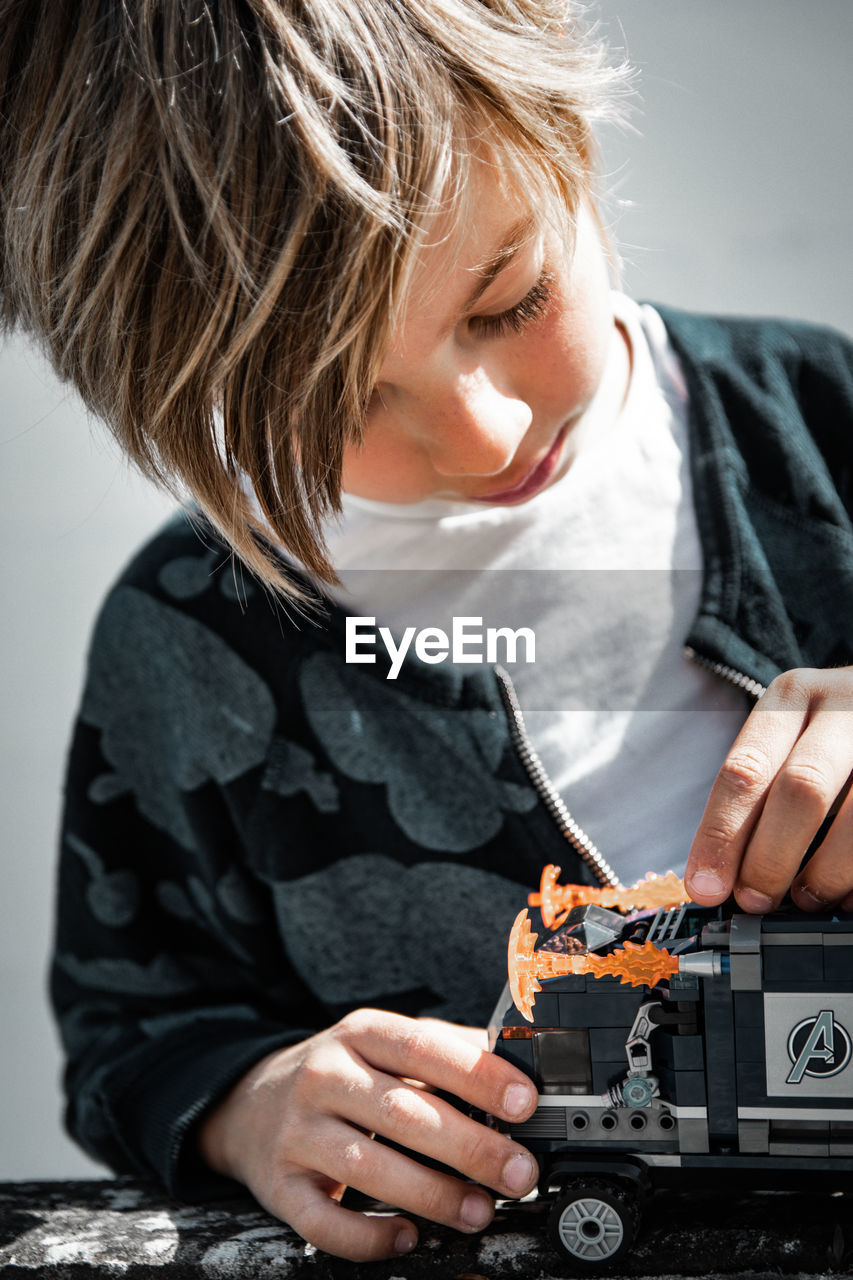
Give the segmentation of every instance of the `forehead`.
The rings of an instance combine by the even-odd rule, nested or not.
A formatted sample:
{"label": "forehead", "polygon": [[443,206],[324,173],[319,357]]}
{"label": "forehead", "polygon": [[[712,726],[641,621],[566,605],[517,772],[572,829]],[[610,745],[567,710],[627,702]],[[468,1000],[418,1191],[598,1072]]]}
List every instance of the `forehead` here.
{"label": "forehead", "polygon": [[484,159],[473,159],[467,172],[464,190],[427,217],[413,254],[410,285],[423,296],[431,288],[441,288],[448,275],[458,273],[461,278],[485,273],[534,240],[540,229],[540,221],[509,175],[495,164]]}
{"label": "forehead", "polygon": [[492,164],[480,161],[471,164],[470,179],[456,201],[431,213],[425,221],[407,271],[401,304],[395,313],[395,333],[412,324],[429,323],[442,329],[455,317],[471,307],[498,276],[505,271],[542,237],[544,220],[534,212],[505,173]]}

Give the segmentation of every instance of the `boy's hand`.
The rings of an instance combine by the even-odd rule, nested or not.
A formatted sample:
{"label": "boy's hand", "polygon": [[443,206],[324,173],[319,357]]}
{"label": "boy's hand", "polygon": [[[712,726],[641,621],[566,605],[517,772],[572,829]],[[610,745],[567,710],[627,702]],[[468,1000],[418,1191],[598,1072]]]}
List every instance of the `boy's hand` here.
{"label": "boy's hand", "polygon": [[416,1227],[404,1218],[368,1217],[342,1207],[339,1201],[347,1185],[411,1213],[469,1232],[483,1229],[494,1215],[493,1198],[481,1188],[428,1168],[371,1138],[375,1133],[444,1163],[501,1194],[516,1197],[528,1193],[536,1183],[538,1166],[526,1149],[472,1119],[428,1091],[440,1088],[503,1120],[525,1120],[536,1108],[537,1092],[529,1078],[506,1062],[477,1044],[470,1029],[431,1019],[418,1020],[365,1008],[306,1041],[265,1057],[249,1072],[203,1122],[200,1133],[201,1154],[213,1168],[244,1183],[265,1208],[294,1227],[306,1240],[329,1252],[359,1262],[406,1253],[417,1243]]}
{"label": "boy's hand", "polygon": [[[853,667],[828,670],[790,670],[774,680],[748,718],[717,777],[690,853],[684,880],[695,901],[712,906],[725,900],[732,891],[741,909],[762,914],[775,908],[790,887],[795,904],[808,911],[840,902],[845,909],[853,909],[853,795],[849,794],[853,761]],[[800,875],[798,871],[809,845],[829,813],[834,815],[825,838]]]}

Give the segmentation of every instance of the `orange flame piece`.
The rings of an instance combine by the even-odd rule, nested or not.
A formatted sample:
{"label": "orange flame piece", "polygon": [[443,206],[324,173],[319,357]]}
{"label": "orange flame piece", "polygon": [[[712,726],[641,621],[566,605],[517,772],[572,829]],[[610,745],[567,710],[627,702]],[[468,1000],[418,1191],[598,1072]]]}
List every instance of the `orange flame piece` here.
{"label": "orange flame piece", "polygon": [[584,957],[588,964],[588,970],[594,977],[618,976],[620,983],[635,986],[646,985],[650,987],[680,971],[678,958],[665,949],[659,948],[647,941],[641,944],[628,941],[623,946],[604,956],[590,954]]}
{"label": "orange flame piece", "polygon": [[515,1005],[526,1021],[533,1022],[532,1010],[536,995],[541,989],[541,980],[568,975],[590,974],[595,977],[618,976],[621,984],[652,986],[679,971],[678,958],[665,949],[661,949],[648,942],[641,944],[626,942],[624,946],[605,956],[598,956],[593,953],[566,955],[534,950],[538,935],[532,932],[527,910],[523,909],[517,916],[510,934],[508,950],[508,968],[510,992]]}
{"label": "orange flame piece", "polygon": [[662,876],[651,873],[631,887],[617,886],[596,887],[570,884],[561,886],[557,884],[561,869],[552,864],[543,869],[539,892],[529,894],[528,906],[540,906],[544,925],[550,929],[561,927],[574,907],[592,902],[603,907],[621,910],[679,906],[691,900],[682,880],[671,871]]}
{"label": "orange flame piece", "polygon": [[541,990],[540,979],[567,975],[583,971],[574,968],[578,960],[587,960],[587,956],[571,956],[534,951],[538,935],[532,932],[529,917],[525,908],[517,916],[510,934],[508,949],[508,969],[510,992],[514,1003],[526,1020],[533,1022],[532,1011],[536,993]]}

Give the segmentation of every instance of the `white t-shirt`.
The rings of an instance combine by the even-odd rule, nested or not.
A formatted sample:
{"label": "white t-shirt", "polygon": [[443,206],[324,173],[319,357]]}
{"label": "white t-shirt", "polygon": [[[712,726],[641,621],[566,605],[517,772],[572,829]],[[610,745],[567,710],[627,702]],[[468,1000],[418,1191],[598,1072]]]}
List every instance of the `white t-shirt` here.
{"label": "white t-shirt", "polygon": [[594,400],[583,423],[579,452],[564,478],[526,503],[505,508],[439,500],[401,506],[344,495],[342,518],[328,532],[329,551],[344,586],[332,593],[348,612],[373,617],[399,638],[406,627],[438,627],[450,633],[453,616],[481,618],[485,627],[531,628],[535,635],[535,662],[508,663],[533,745],[572,814],[626,884],[652,870],[681,872],[713,779],[749,709],[743,694],[686,660],[682,645],[700,603],[702,556],[693,507],[686,424],[687,392],[662,321],[655,310],[614,294],[614,312],[632,347],[632,372],[625,402],[616,422],[602,420]]}

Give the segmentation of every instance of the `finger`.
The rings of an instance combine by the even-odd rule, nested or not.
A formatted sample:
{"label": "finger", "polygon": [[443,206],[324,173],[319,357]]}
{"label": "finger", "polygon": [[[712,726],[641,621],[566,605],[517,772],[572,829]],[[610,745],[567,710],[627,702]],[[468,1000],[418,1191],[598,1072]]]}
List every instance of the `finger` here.
{"label": "finger", "polygon": [[368,1065],[389,1075],[418,1079],[463,1099],[491,1115],[517,1122],[532,1114],[538,1104],[538,1094],[529,1077],[509,1063],[482,1049],[454,1031],[452,1025],[437,1021],[411,1019],[377,1010],[358,1010],[338,1023],[335,1034],[353,1046]]}
{"label": "finger", "polygon": [[844,910],[853,910],[853,859],[850,854],[853,849],[853,797],[848,787],[846,797],[836,812],[831,825],[820,846],[807,864],[792,890],[792,896],[797,905],[807,911],[819,910],[842,899]]}
{"label": "finger", "polygon": [[343,1118],[416,1152],[448,1165],[470,1178],[510,1197],[520,1197],[532,1190],[538,1180],[538,1165],[527,1149],[462,1113],[444,1100],[384,1073],[369,1069],[352,1080],[345,1098],[346,1113]]}
{"label": "finger", "polygon": [[479,1049],[488,1051],[489,1045],[488,1029],[481,1027],[476,1027],[454,1023],[442,1023],[437,1020],[439,1026],[450,1026],[454,1032]]}
{"label": "finger", "polygon": [[827,710],[815,716],[780,767],[769,789],[763,809],[743,857],[734,892],[739,905],[747,911],[766,912],[775,909],[796,876],[803,859],[849,774],[852,761],[847,718]]}
{"label": "finger", "polygon": [[373,1139],[342,1121],[329,1117],[321,1117],[314,1124],[306,1157],[312,1165],[335,1182],[342,1182],[376,1199],[397,1206],[402,1210],[469,1233],[483,1229],[493,1219],[494,1201],[483,1189],[422,1165],[415,1160]]}
{"label": "finger", "polygon": [[758,821],[773,779],[802,731],[808,709],[808,696],[794,693],[787,699],[773,684],[752,713],[731,748],[715,781],[690,851],[685,876],[686,887],[695,901],[713,906],[725,900],[731,893],[750,837]]}
{"label": "finger", "polygon": [[281,1197],[272,1202],[268,1198],[263,1207],[286,1220],[309,1243],[331,1254],[356,1262],[367,1262],[410,1253],[417,1243],[418,1233],[413,1223],[401,1217],[370,1216],[342,1207],[328,1191],[334,1184],[320,1174],[308,1174],[301,1171],[284,1178],[280,1185]]}

